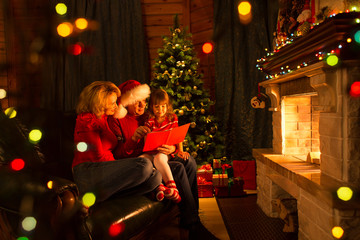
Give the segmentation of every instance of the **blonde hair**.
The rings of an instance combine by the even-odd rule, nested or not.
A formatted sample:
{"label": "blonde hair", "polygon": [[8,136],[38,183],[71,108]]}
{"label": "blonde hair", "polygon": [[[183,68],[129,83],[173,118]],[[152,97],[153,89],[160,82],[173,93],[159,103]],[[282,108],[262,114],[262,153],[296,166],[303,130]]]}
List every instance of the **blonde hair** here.
{"label": "blonde hair", "polygon": [[104,113],[108,103],[107,101],[109,97],[112,93],[116,93],[117,97],[120,97],[121,93],[118,87],[113,83],[109,81],[95,81],[84,88],[80,94],[77,105],[76,110],[77,114],[88,112],[94,113],[97,117],[101,117]]}
{"label": "blonde hair", "polygon": [[166,91],[162,89],[157,89],[151,92],[149,103],[149,116],[150,118],[154,117],[153,108],[154,105],[158,105],[162,103],[164,103],[167,105],[167,109],[166,116],[170,119],[168,120],[172,120],[174,114],[171,100]]}

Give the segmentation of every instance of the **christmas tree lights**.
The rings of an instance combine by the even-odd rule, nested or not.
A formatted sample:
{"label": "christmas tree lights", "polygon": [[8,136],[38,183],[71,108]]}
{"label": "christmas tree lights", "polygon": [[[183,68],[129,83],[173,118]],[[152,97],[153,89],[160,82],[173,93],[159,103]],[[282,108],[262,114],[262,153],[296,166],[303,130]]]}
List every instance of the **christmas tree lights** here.
{"label": "christmas tree lights", "polygon": [[214,104],[210,99],[210,95],[203,87],[202,74],[198,73],[199,61],[196,57],[191,39],[191,35],[179,27],[177,16],[175,16],[174,26],[170,28],[171,36],[163,36],[164,46],[158,50],[158,56],[153,67],[154,71],[154,78],[149,85],[154,89],[161,88],[167,91],[167,92],[172,99],[174,111],[178,116],[179,120],[179,126],[190,122],[190,127],[186,138],[183,144],[184,150],[190,153],[196,160],[199,164],[205,162],[211,162],[215,158],[225,158],[225,152],[224,139],[213,115],[211,115],[209,110],[210,106]]}

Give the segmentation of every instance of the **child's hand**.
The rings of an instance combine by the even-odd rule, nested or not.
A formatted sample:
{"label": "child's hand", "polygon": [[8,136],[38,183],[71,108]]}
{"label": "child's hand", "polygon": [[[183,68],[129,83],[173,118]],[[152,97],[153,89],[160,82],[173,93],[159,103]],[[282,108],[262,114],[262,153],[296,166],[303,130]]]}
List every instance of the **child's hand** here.
{"label": "child's hand", "polygon": [[188,159],[190,156],[191,155],[187,152],[179,151],[178,154],[179,157],[185,160],[189,160]]}

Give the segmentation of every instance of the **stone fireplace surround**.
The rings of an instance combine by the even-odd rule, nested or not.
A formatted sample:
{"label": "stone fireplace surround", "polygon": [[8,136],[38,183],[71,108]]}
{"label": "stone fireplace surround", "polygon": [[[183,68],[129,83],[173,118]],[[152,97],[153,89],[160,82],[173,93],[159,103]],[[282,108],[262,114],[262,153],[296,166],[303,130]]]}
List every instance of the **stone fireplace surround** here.
{"label": "stone fireplace surround", "polygon": [[[354,99],[348,96],[348,87],[352,82],[360,80],[360,59],[359,54],[340,55],[341,63],[334,67],[327,66],[326,62],[320,61],[298,69],[292,72],[260,83],[271,100],[271,106],[268,110],[273,111],[273,149],[253,149],[253,155],[256,160],[257,168],[258,204],[267,215],[273,217],[279,216],[271,203],[275,199],[292,197],[297,200],[298,218],[298,239],[303,240],[318,240],[335,239],[332,235],[332,227],[339,226],[345,230],[342,239],[360,239],[360,202],[359,198],[360,170],[360,99]],[[317,102],[311,107],[318,112],[320,151],[320,165],[304,161],[288,153],[284,154],[284,148],[282,126],[282,100],[289,96],[310,94],[309,93],[317,95]],[[276,73],[281,66],[291,66],[307,60],[311,56],[322,50],[331,48],[349,36],[353,26],[351,19],[343,19],[341,17],[332,19],[292,44],[284,47],[270,57],[264,65],[264,70],[268,73]],[[341,186],[351,187],[354,191],[354,197],[349,201],[343,201],[337,198],[336,191]]]}

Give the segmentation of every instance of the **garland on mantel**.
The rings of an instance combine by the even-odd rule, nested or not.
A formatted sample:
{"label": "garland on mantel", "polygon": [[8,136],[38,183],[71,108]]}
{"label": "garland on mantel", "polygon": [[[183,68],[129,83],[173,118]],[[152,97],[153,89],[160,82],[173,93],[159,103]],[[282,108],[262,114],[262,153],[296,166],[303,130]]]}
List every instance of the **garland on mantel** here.
{"label": "garland on mantel", "polygon": [[[317,62],[324,61],[330,66],[336,66],[338,63],[341,49],[352,44],[356,44],[360,46],[360,29],[351,36],[346,36],[337,43],[333,48],[329,49],[324,49],[315,53],[314,56],[310,56],[308,60],[303,62],[295,67],[282,66],[279,72],[265,75],[266,80],[277,78],[283,75],[288,74],[294,71],[315,63]],[[305,36],[311,32],[315,30],[320,26],[326,23],[333,18],[343,18],[349,17],[350,14],[356,16],[352,23],[354,26],[359,25],[360,28],[360,21],[359,12],[351,12],[347,10],[345,13],[333,14],[327,19],[321,23],[316,23],[312,25],[309,31],[306,35],[302,36],[296,36],[292,35],[291,38],[287,38],[282,45],[276,47],[273,52],[268,51],[268,49],[265,49],[267,55],[257,60],[257,64],[256,66],[260,71],[265,72],[263,66],[268,61],[268,57],[272,56],[278,52],[284,47],[294,43],[299,39]]]}

